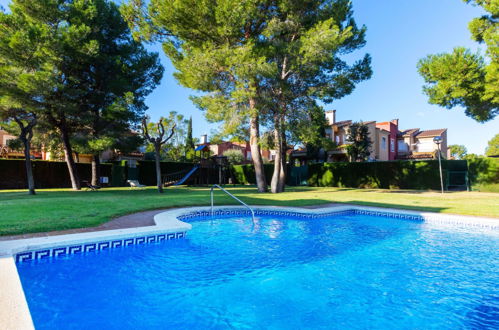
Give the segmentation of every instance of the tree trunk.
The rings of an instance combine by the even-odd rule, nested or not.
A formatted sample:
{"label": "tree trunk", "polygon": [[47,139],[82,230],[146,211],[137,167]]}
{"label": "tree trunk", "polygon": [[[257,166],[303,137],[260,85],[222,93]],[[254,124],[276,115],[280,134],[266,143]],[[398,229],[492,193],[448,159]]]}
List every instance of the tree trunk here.
{"label": "tree trunk", "polygon": [[283,165],[284,160],[283,159],[283,143],[282,138],[283,134],[282,129],[282,120],[279,115],[274,115],[275,128],[274,131],[275,142],[276,152],[276,157],[274,161],[274,170],[271,183],[271,193],[279,193],[284,191],[285,181],[285,173]]}
{"label": "tree trunk", "polygon": [[100,158],[98,153],[96,154],[94,154],[92,158],[92,175],[91,184],[95,186],[99,185],[100,183]]}
{"label": "tree trunk", "polygon": [[80,190],[81,188],[79,178],[76,167],[76,164],[73,157],[73,153],[69,138],[69,135],[66,129],[60,129],[65,157],[65,160],[67,164],[71,182],[72,188],[74,190]]}
{"label": "tree trunk", "polygon": [[34,195],[36,194],[33,174],[31,161],[30,154],[30,142],[24,135],[21,139],[24,145],[25,164],[26,170],[27,180],[29,192],[30,195]]}
{"label": "tree trunk", "polygon": [[[250,122],[250,146],[252,159],[255,171],[256,180],[258,192],[267,192],[267,184],[265,176],[264,167],[259,144],[259,117],[256,113],[251,115]],[[250,108],[254,110],[255,103],[254,99],[250,97]]]}
{"label": "tree trunk", "polygon": [[163,188],[161,180],[161,175],[160,156],[160,149],[161,145],[159,144],[155,144],[155,156],[156,170],[156,174],[158,191],[159,193],[163,193]]}
{"label": "tree trunk", "polygon": [[284,129],[285,128],[281,127],[281,149],[282,153],[281,164],[280,183],[281,187],[281,192],[284,192],[285,190],[286,179],[288,174],[287,161],[287,142]]}

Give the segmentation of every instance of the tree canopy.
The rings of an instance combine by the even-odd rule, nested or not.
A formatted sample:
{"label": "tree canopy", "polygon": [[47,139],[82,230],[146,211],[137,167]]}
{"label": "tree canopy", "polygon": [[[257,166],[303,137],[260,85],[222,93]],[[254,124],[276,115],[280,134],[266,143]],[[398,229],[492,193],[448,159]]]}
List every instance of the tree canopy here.
{"label": "tree canopy", "polygon": [[357,26],[353,16],[351,0],[245,0],[235,2],[231,0],[198,1],[190,0],[152,0],[146,8],[142,0],[130,0],[122,11],[135,30],[136,35],[149,40],[161,39],[163,48],[177,70],[174,75],[182,85],[206,93],[192,98],[194,103],[205,112],[208,120],[223,123],[222,130],[227,134],[233,134],[243,127],[248,129],[259,189],[264,178],[258,146],[260,125],[274,132],[277,151],[272,188],[273,193],[283,191],[285,179],[284,165],[288,122],[300,117],[316,106],[318,101],[329,103],[351,93],[359,82],[371,77],[370,56],[366,55],[349,65],[342,57],[364,46],[366,28]]}
{"label": "tree canopy", "polygon": [[361,122],[360,122],[350,124],[349,131],[347,136],[347,140],[349,143],[347,146],[347,153],[352,161],[366,161],[369,157],[371,153],[370,148],[372,145],[372,141],[369,135],[368,127]]}
{"label": "tree canopy", "polygon": [[463,159],[467,154],[467,148],[463,145],[449,145],[448,147],[450,151],[450,155],[456,159]]}
{"label": "tree canopy", "polygon": [[498,156],[499,154],[499,134],[496,134],[488,143],[488,145],[485,151],[485,155],[488,156]]}
{"label": "tree canopy", "polygon": [[144,98],[158,84],[163,72],[157,54],[146,51],[143,46],[132,38],[131,32],[114,2],[107,0],[13,0],[10,6],[11,13],[0,13],[0,49],[2,65],[0,69],[0,90],[3,94],[1,103],[27,111],[35,111],[45,127],[60,137],[69,171],[73,188],[79,190],[80,183],[73,156],[73,143],[83,150],[95,153],[123,142],[122,136],[127,136],[131,127],[139,122],[145,110]]}
{"label": "tree canopy", "polygon": [[429,102],[449,109],[459,106],[464,108],[466,115],[480,122],[485,122],[494,118],[499,112],[499,5],[497,0],[463,0],[467,3],[482,7],[488,13],[469,22],[469,29],[473,39],[477,42],[486,46],[485,54],[476,53],[462,47],[456,47],[452,53],[445,53],[434,55],[430,55],[418,62],[418,69],[426,84],[423,88],[424,93],[428,96]]}

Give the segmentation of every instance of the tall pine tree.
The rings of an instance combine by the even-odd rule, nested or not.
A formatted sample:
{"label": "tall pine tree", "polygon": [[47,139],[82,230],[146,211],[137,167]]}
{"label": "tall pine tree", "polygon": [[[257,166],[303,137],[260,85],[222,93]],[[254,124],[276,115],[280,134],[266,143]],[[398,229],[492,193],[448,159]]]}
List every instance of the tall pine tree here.
{"label": "tall pine tree", "polygon": [[456,47],[452,53],[445,53],[428,56],[418,62],[418,69],[426,84],[423,88],[424,93],[428,96],[429,102],[449,109],[460,107],[464,108],[466,115],[479,122],[484,122],[494,119],[499,112],[499,2],[495,0],[464,0],[464,2],[479,6],[485,10],[486,14],[471,21],[469,27],[473,39],[479,43],[486,46],[485,54],[474,53],[470,50],[463,47]]}
{"label": "tall pine tree", "polygon": [[247,127],[250,133],[250,142],[259,191],[265,191],[266,186],[259,146],[259,130],[261,125],[273,128],[276,148],[276,157],[271,188],[274,193],[283,192],[286,178],[286,134],[290,117],[297,117],[294,113],[305,112],[319,100],[328,103],[351,93],[357,83],[371,77],[370,59],[368,55],[350,65],[341,57],[365,46],[365,27],[358,28],[353,17],[351,0],[245,0],[235,2],[231,0],[198,1],[192,0],[153,0],[146,11],[141,0],[131,0],[123,12],[128,20],[146,38],[162,38],[164,52],[169,56],[177,70],[174,76],[185,86],[208,93],[194,99],[197,106],[206,111],[208,120],[223,122],[225,133],[233,133],[242,127]]}

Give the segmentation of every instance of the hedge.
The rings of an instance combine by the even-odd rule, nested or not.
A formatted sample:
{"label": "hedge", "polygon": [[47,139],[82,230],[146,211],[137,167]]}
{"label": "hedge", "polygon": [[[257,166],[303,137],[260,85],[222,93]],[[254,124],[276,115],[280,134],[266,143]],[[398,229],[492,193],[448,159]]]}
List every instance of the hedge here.
{"label": "hedge", "polygon": [[[66,188],[71,187],[69,172],[65,162],[59,162],[33,160],[32,162],[34,179],[36,188]],[[27,188],[27,184],[25,164],[24,160],[18,160],[0,159],[0,189],[23,189]],[[91,180],[91,164],[83,163],[76,164],[80,180]],[[106,176],[111,177],[111,164],[101,164],[101,176]]]}
{"label": "hedge", "polygon": [[[437,159],[427,161],[398,161],[378,162],[348,163],[344,162],[317,164],[310,165],[309,170],[309,178],[308,182],[310,186],[326,186],[339,187],[362,188],[401,189],[417,189],[424,190],[429,189],[440,190],[440,184],[439,167]],[[466,171],[466,161],[449,161],[443,160],[442,163],[444,182],[448,170],[457,171]]]}
{"label": "hedge", "polygon": [[[129,168],[126,161],[118,161],[110,163],[105,163],[101,164],[101,176],[108,176],[110,186],[128,186],[126,180],[131,179],[138,179],[140,183],[148,185],[156,185],[155,161],[137,161],[137,168]],[[61,162],[34,160],[32,163],[36,188],[66,188],[71,187],[68,169],[65,162]],[[23,189],[27,188],[27,184],[24,160],[18,160],[0,159],[0,189]],[[191,163],[161,162],[162,174],[166,174],[180,171],[192,168],[195,164]],[[80,180],[91,180],[91,164],[87,163],[77,163],[77,168]]]}
{"label": "hedge", "polygon": [[499,184],[499,158],[479,157],[471,157],[467,158],[469,179],[472,186],[489,185]]}
{"label": "hedge", "polygon": [[[234,179],[236,184],[242,184],[247,185],[252,184],[256,184],[256,179],[254,167],[252,164],[248,164],[244,165],[233,165],[231,168]],[[274,168],[274,164],[264,164],[264,170],[267,183],[270,184]]]}

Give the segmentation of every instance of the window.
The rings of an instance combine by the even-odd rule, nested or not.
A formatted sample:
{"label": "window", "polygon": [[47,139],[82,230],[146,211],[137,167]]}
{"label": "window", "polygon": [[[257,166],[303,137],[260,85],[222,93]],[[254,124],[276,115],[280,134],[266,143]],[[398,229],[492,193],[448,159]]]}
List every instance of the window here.
{"label": "window", "polygon": [[386,137],[382,137],[381,145],[382,149],[386,149],[386,145],[387,141]]}
{"label": "window", "polygon": [[334,138],[336,138],[336,144],[338,144],[339,146],[340,142],[340,136],[338,135]]}
{"label": "window", "polygon": [[399,152],[407,152],[408,150],[408,146],[403,140],[399,140],[398,143],[398,148]]}
{"label": "window", "polygon": [[390,140],[390,149],[392,153],[395,152],[395,141],[392,137]]}

